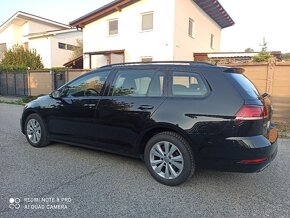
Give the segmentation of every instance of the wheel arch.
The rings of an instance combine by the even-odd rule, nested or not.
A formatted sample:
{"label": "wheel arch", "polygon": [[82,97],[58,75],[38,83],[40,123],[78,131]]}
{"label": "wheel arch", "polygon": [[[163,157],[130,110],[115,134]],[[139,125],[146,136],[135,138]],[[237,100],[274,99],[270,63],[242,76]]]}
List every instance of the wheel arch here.
{"label": "wheel arch", "polygon": [[142,160],[143,160],[144,152],[146,145],[149,139],[153,137],[155,135],[162,132],[168,132],[166,131],[174,132],[180,135],[188,142],[190,146],[193,150],[194,155],[196,155],[197,151],[197,146],[194,146],[193,142],[185,131],[179,127],[175,125],[164,123],[160,123],[160,124],[150,128],[144,131],[138,142],[139,148],[139,154]]}
{"label": "wheel arch", "polygon": [[21,130],[23,134],[25,134],[25,130],[24,126],[27,118],[28,116],[35,113],[39,115],[36,110],[30,109],[29,109],[25,111],[22,116],[21,121]]}

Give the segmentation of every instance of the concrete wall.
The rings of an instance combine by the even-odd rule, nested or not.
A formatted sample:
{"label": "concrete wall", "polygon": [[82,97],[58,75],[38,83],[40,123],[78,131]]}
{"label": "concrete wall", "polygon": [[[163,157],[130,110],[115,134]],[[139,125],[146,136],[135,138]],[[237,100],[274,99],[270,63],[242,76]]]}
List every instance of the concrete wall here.
{"label": "concrete wall", "polygon": [[52,90],[52,78],[50,72],[51,71],[47,71],[43,70],[45,71],[30,71],[28,74],[28,83],[29,95],[34,96],[40,95],[41,94],[47,94],[51,92]]}
{"label": "concrete wall", "polygon": [[76,69],[69,69],[67,72],[66,80],[67,82],[72,80],[81,75],[86,73],[90,71],[91,70],[81,69],[82,70]]}

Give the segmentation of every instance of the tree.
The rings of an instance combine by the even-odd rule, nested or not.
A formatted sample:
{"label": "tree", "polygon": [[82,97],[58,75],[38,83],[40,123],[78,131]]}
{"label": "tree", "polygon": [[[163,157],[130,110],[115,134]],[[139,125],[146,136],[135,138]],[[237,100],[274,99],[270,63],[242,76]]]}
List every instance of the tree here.
{"label": "tree", "polygon": [[254,49],[250,48],[246,48],[245,51],[246,52],[254,52]]}
{"label": "tree", "polygon": [[265,37],[263,37],[263,41],[262,44],[258,45],[262,47],[262,52],[266,52],[267,50],[267,42],[265,41]]}
{"label": "tree", "polygon": [[19,45],[14,45],[12,48],[4,52],[4,56],[1,62],[2,65],[23,67],[27,69],[28,68],[33,70],[37,69],[41,69],[44,67],[42,63],[42,59],[40,55],[38,54],[37,53],[35,49],[26,50],[23,46]]}
{"label": "tree", "polygon": [[269,53],[268,51],[267,53],[267,42],[265,40],[265,36],[263,39],[263,43],[259,45],[262,47],[261,53],[260,51],[257,55],[256,54],[253,58],[253,62],[268,62],[268,61],[271,56]]}
{"label": "tree", "polygon": [[76,42],[77,44],[74,48],[73,53],[70,59],[71,60],[73,60],[83,55],[83,40],[81,39],[77,39]]}

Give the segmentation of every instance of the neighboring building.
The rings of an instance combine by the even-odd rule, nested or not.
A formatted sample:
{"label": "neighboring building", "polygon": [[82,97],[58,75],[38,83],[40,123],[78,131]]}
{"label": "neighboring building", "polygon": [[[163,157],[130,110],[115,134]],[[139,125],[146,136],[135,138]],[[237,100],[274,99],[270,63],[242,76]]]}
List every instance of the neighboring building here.
{"label": "neighboring building", "polygon": [[116,0],[71,22],[70,25],[83,29],[84,63],[84,68],[94,68],[105,64],[121,62],[140,61],[193,60],[193,52],[210,52],[219,51],[220,45],[221,29],[231,26],[235,23],[217,0]]}
{"label": "neighboring building", "polygon": [[69,61],[73,51],[77,39],[82,39],[82,32],[70,26],[34,15],[19,11],[10,18],[0,26],[0,60],[2,57],[4,51],[11,48],[12,46],[17,44],[22,45],[27,49],[36,49],[37,53],[41,56],[45,68],[58,67],[62,67],[65,62]]}

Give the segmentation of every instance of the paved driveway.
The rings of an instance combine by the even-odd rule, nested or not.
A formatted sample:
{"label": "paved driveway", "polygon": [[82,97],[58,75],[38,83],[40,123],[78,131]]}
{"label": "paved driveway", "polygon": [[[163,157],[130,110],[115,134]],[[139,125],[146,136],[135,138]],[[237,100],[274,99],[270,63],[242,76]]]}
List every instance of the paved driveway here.
{"label": "paved driveway", "polygon": [[16,105],[0,104],[0,217],[268,217],[290,217],[290,140],[280,140],[278,154],[272,165],[259,174],[244,174],[203,171],[198,171],[190,181],[180,187],[169,187],[159,184],[150,176],[142,162],[138,160],[62,144],[53,144],[45,148],[39,149],[31,147],[26,141],[25,137],[20,133],[19,122],[22,107]]}

